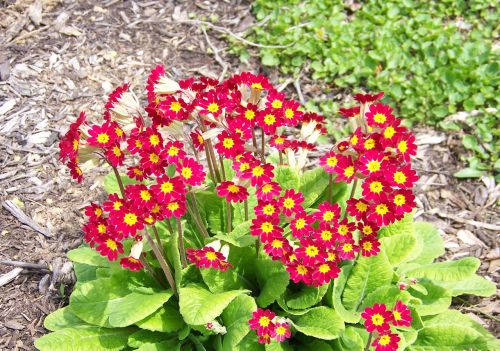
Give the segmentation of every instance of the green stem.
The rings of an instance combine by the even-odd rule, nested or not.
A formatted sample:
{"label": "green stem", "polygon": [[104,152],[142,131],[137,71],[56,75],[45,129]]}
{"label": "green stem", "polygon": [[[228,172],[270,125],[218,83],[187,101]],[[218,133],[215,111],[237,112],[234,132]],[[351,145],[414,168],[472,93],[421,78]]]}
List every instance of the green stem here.
{"label": "green stem", "polygon": [[183,235],[183,231],[181,221],[179,217],[175,220],[177,221],[178,237],[178,241],[179,251],[183,268],[187,267],[186,255],[185,251]]}
{"label": "green stem", "polygon": [[248,221],[249,215],[248,201],[246,198],[244,201],[244,209],[245,217],[245,221]]}
{"label": "green stem", "polygon": [[150,227],[152,227],[153,231],[158,247],[161,248],[162,252],[165,258],[166,256],[166,254],[162,243],[157,229],[154,224]]}
{"label": "green stem", "polygon": [[227,214],[227,232],[228,234],[231,233],[232,229],[232,206],[230,202],[228,201],[226,202]]}
{"label": "green stem", "polygon": [[254,149],[255,149],[254,156],[257,156],[258,150],[256,138],[255,131],[255,129],[252,129],[252,141]]}
{"label": "green stem", "polygon": [[148,241],[148,242],[152,249],[155,256],[159,262],[162,269],[170,286],[175,294],[177,294],[177,292],[174,278],[173,277],[172,273],[165,259],[162,255],[160,251],[146,229],[145,231],[144,229],[144,235]]}
{"label": "green stem", "polygon": [[281,165],[282,167],[283,163],[283,156],[282,151],[278,151],[279,155],[279,165]]}
{"label": "green stem", "polygon": [[222,178],[225,182],[226,179],[227,181],[226,176],[223,160],[222,156],[219,155],[219,160],[221,169],[222,177]]}
{"label": "green stem", "polygon": [[164,288],[166,288],[166,286],[163,281],[159,280],[157,276],[147,260],[146,253],[142,253],[140,260],[144,267],[155,280],[156,282]]}
{"label": "green stem", "polygon": [[210,153],[207,146],[205,144],[205,151],[207,163],[209,169],[210,175],[212,179],[212,180],[215,184],[217,181],[214,171],[211,161]]}
{"label": "green stem", "polygon": [[368,341],[366,345],[364,350],[367,351],[370,349],[371,339],[372,341],[373,332],[370,332],[368,339]]}
{"label": "green stem", "polygon": [[174,231],[171,224],[169,219],[167,219],[165,220],[167,227],[167,228],[171,235],[175,234],[174,233]]}
{"label": "green stem", "polygon": [[353,183],[351,191],[349,197],[349,199],[353,198],[354,195],[358,184],[358,179],[356,178]]}
{"label": "green stem", "polygon": [[111,166],[113,170],[115,176],[117,180],[117,182],[119,186],[120,191],[123,199],[126,199],[124,187],[122,180],[117,168],[109,163]]}

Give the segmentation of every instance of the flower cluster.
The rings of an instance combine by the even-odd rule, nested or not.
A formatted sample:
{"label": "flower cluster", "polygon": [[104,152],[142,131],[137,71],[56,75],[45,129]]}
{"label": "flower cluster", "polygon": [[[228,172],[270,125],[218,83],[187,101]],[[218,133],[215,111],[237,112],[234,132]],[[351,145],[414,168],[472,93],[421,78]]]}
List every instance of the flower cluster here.
{"label": "flower cluster", "polygon": [[203,248],[198,250],[190,248],[186,249],[187,259],[198,267],[203,268],[213,268],[221,271],[225,271],[229,268],[233,268],[231,264],[227,262],[226,258],[222,252],[216,251],[213,247],[207,246]]}
{"label": "flower cluster", "polygon": [[290,326],[284,318],[279,318],[270,310],[266,310],[258,308],[257,311],[253,312],[252,317],[249,321],[250,330],[255,330],[258,337],[258,342],[264,344],[269,344],[273,338],[278,342],[282,342],[291,336]]}
{"label": "flower cluster", "polygon": [[392,333],[390,324],[396,327],[410,327],[412,319],[408,306],[398,300],[392,310],[388,310],[385,304],[376,304],[371,307],[366,307],[361,316],[365,320],[364,325],[367,331],[371,333],[376,331],[379,335],[371,345],[375,347],[375,351],[396,351],[398,348],[398,342],[401,340],[397,333]]}
{"label": "flower cluster", "polygon": [[418,178],[409,161],[412,156],[416,154],[416,148],[415,139],[411,132],[401,125],[401,120],[395,117],[390,106],[375,102],[383,97],[383,92],[375,95],[365,94],[356,94],[355,99],[362,105],[349,108],[339,109],[343,116],[352,118],[356,127],[355,131],[348,139],[340,142],[320,159],[320,163],[329,174],[336,174],[337,180],[350,183],[354,180],[352,187],[356,188],[358,181],[362,181],[360,198],[353,196],[347,201],[347,213],[356,220],[356,227],[361,235],[359,243],[360,249],[364,255],[376,254],[379,250],[379,244],[377,238],[377,232],[380,227],[388,225],[403,218],[405,214],[411,212],[415,206],[415,197],[412,191],[412,187]]}

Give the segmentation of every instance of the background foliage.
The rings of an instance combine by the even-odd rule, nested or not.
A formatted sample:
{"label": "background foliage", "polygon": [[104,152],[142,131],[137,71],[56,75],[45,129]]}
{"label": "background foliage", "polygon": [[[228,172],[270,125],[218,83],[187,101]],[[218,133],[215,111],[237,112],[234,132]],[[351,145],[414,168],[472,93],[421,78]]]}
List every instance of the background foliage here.
{"label": "background foliage", "polygon": [[[307,69],[311,71],[313,79],[321,79],[327,84],[322,90],[333,92],[343,88],[359,86],[371,91],[386,91],[388,101],[400,107],[400,115],[412,122],[422,122],[446,129],[466,132],[463,141],[465,148],[472,150],[475,156],[468,160],[472,169],[481,170],[499,168],[497,148],[500,123],[496,113],[485,109],[498,107],[498,83],[499,53],[493,46],[494,37],[498,37],[498,14],[494,9],[494,2],[486,0],[455,0],[433,1],[393,0],[365,0],[358,9],[339,0],[317,0],[313,1],[285,0],[270,1],[256,0],[253,7],[254,13],[258,21],[265,21],[264,25],[255,26],[250,37],[253,41],[266,45],[290,45],[283,49],[263,48],[260,52],[262,64],[268,66],[278,66],[284,73],[296,75],[302,70]],[[315,97],[309,104],[318,106],[320,111],[327,115],[337,110],[337,106],[328,95]],[[445,118],[457,112],[478,110],[473,115],[460,118]],[[241,46],[238,50],[243,60],[248,54]]]}

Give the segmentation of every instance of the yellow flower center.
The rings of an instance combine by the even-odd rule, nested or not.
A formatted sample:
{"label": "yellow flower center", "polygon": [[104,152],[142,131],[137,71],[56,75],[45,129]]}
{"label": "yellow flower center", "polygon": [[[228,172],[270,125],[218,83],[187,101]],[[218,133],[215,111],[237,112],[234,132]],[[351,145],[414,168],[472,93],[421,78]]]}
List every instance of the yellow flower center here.
{"label": "yellow flower center", "polygon": [[274,228],[273,224],[269,222],[263,222],[261,225],[261,230],[265,233],[270,233]]}
{"label": "yellow flower center", "polygon": [[296,269],[296,271],[299,275],[303,275],[307,274],[308,270],[306,269],[308,268],[303,265],[298,265]]}
{"label": "yellow flower center", "polygon": [[375,212],[380,215],[384,215],[388,213],[389,210],[385,204],[378,204],[375,209]]}
{"label": "yellow flower center", "polygon": [[263,207],[263,213],[267,215],[271,215],[275,213],[275,208],[272,204],[268,204]]}
{"label": "yellow flower center", "polygon": [[215,252],[207,252],[206,251],[205,256],[208,260],[213,261],[217,259],[217,256]]}
{"label": "yellow flower center", "polygon": [[386,119],[387,119],[385,115],[380,113],[376,113],[378,114],[375,114],[373,118],[376,123],[381,124],[385,123]]}
{"label": "yellow flower center", "polygon": [[287,331],[286,327],[280,326],[275,329],[275,333],[278,335],[285,335]]}
{"label": "yellow flower center", "polygon": [[123,203],[119,201],[115,201],[113,204],[113,209],[117,211],[122,207]]}
{"label": "yellow flower center", "polygon": [[305,227],[306,223],[306,221],[302,218],[300,218],[296,220],[295,225],[296,229],[303,229]]}
{"label": "yellow flower center", "polygon": [[394,174],[393,178],[396,183],[399,184],[404,184],[406,182],[407,178],[403,171],[396,171]]}
{"label": "yellow flower center", "polygon": [[192,176],[192,170],[188,167],[183,167],[181,172],[182,176],[186,179],[190,179]]}
{"label": "yellow flower center", "polygon": [[265,327],[269,326],[270,322],[271,322],[269,318],[265,316],[259,318],[259,325],[263,327]]}
{"label": "yellow flower center", "polygon": [[372,316],[372,323],[377,326],[381,326],[384,322],[384,317],[378,313]]}
{"label": "yellow flower center", "polygon": [[376,160],[373,160],[368,163],[367,168],[370,172],[375,172],[379,171],[381,167],[381,163],[380,162]]}
{"label": "yellow flower center", "polygon": [[397,146],[398,150],[402,153],[405,153],[408,149],[407,142],[403,140],[404,141],[400,141]]}
{"label": "yellow flower center", "polygon": [[262,187],[262,191],[263,193],[267,193],[273,190],[273,186],[271,184],[267,184]]}
{"label": "yellow flower center", "polygon": [[331,240],[332,236],[333,236],[331,231],[325,230],[324,229],[321,233],[321,236],[322,240],[327,241]]}
{"label": "yellow flower center", "polygon": [[156,134],[154,134],[150,136],[149,140],[151,145],[156,146],[160,143],[160,140],[158,135]]}
{"label": "yellow flower center", "polygon": [[273,100],[271,105],[272,105],[273,108],[277,109],[281,108],[283,104],[282,105],[282,101],[276,99],[274,100]]}
{"label": "yellow flower center", "polygon": [[131,213],[126,213],[124,217],[124,221],[127,225],[132,226],[136,224],[137,222],[137,216],[135,214]]}
{"label": "yellow flower center", "polygon": [[340,225],[337,230],[339,234],[344,236],[345,235],[348,233],[348,227],[345,225]]}
{"label": "yellow flower center", "polygon": [[271,246],[274,248],[282,248],[283,246],[283,242],[279,240],[275,239],[274,241],[273,239]]}
{"label": "yellow flower center", "polygon": [[178,155],[179,151],[179,148],[175,146],[170,146],[167,152],[169,156],[174,156]]}
{"label": "yellow flower center", "polygon": [[170,211],[174,211],[178,210],[180,206],[179,206],[178,202],[171,202],[167,205],[167,209]]}
{"label": "yellow flower center", "polygon": [[107,239],[106,244],[107,247],[112,251],[116,251],[118,246],[116,242],[115,241],[111,239]]}
{"label": "yellow flower center", "polygon": [[228,189],[229,192],[235,194],[233,193],[238,193],[239,191],[239,187],[233,184],[232,184],[230,185],[229,185],[227,189]]}
{"label": "yellow flower center", "polygon": [[174,187],[172,183],[168,181],[161,183],[160,190],[164,193],[169,193],[173,191]]}
{"label": "yellow flower center", "polygon": [[295,205],[295,204],[294,200],[290,198],[286,198],[283,203],[283,205],[286,209],[290,209],[294,207]]}
{"label": "yellow flower center", "polygon": [[406,203],[406,199],[404,195],[399,194],[394,197],[394,202],[397,206],[401,206],[405,204]]}
{"label": "yellow flower center", "polygon": [[306,255],[310,257],[314,257],[318,255],[319,251],[317,247],[313,245],[311,245],[307,247],[305,251]]}
{"label": "yellow flower center", "polygon": [[77,150],[79,145],[79,143],[78,139],[74,139],[73,142],[73,150]]}
{"label": "yellow flower center", "polygon": [[122,153],[120,148],[118,146],[114,146],[113,148],[113,152],[116,157],[122,156],[121,155]]}
{"label": "yellow flower center", "polygon": [[233,147],[234,146],[234,142],[232,138],[226,138],[223,140],[223,144],[224,148],[229,149]]}
{"label": "yellow flower center", "polygon": [[398,311],[393,311],[393,315],[394,319],[398,321],[402,319],[401,317],[401,313]]}
{"label": "yellow flower center", "polygon": [[356,208],[359,212],[363,212],[367,211],[368,207],[364,202],[357,202],[356,204]]}
{"label": "yellow flower center", "polygon": [[370,251],[371,250],[373,245],[372,244],[370,241],[367,241],[363,243],[363,249],[367,251]]}
{"label": "yellow flower center", "polygon": [[375,146],[375,140],[371,138],[370,138],[365,141],[364,146],[366,150],[370,150],[374,148]]}
{"label": "yellow flower center", "polygon": [[208,109],[209,112],[214,113],[218,111],[219,109],[219,105],[217,103],[213,102],[209,104],[207,109]]}
{"label": "yellow flower center", "polygon": [[352,177],[354,174],[354,167],[352,166],[347,166],[349,167],[345,168],[344,172],[344,176],[348,177]]}
{"label": "yellow flower center", "polygon": [[264,123],[267,125],[271,125],[275,123],[276,121],[276,119],[274,115],[272,114],[266,114],[264,117]]}
{"label": "yellow flower center", "polygon": [[323,215],[323,220],[325,221],[329,221],[333,220],[335,216],[334,212],[330,211],[325,211],[325,213]]}
{"label": "yellow flower center", "polygon": [[333,156],[327,158],[327,162],[326,162],[329,167],[335,167],[337,165],[338,161],[337,157]]}
{"label": "yellow flower center", "polygon": [[97,229],[100,234],[104,234],[106,231],[106,226],[103,224],[99,224],[97,228]]}
{"label": "yellow flower center", "polygon": [[244,118],[250,121],[254,119],[255,117],[255,112],[252,110],[246,110],[244,114]]}
{"label": "yellow flower center", "polygon": [[327,264],[323,264],[319,266],[319,272],[323,273],[327,273],[331,270],[329,265]]}
{"label": "yellow flower center", "polygon": [[383,190],[383,186],[381,182],[377,181],[373,181],[375,182],[370,183],[369,188],[372,193],[379,193]]}
{"label": "yellow flower center", "polygon": [[180,111],[182,107],[180,103],[176,101],[173,101],[170,105],[170,110],[174,112],[178,112]]}
{"label": "yellow flower center", "polygon": [[394,136],[396,132],[394,128],[392,126],[388,126],[384,131],[383,135],[385,139],[390,139]]}
{"label": "yellow flower center", "polygon": [[359,140],[359,139],[357,135],[353,135],[350,141],[352,145],[357,145],[357,144]]}
{"label": "yellow flower center", "polygon": [[158,163],[159,161],[159,156],[155,153],[151,153],[149,158],[152,163]]}
{"label": "yellow flower center", "polygon": [[252,174],[257,177],[262,176],[264,173],[264,168],[259,165],[253,168],[255,169],[252,170]]}
{"label": "yellow flower center", "polygon": [[97,137],[97,141],[102,144],[106,144],[109,140],[109,136],[105,133],[99,133]]}
{"label": "yellow flower center", "polygon": [[367,235],[371,235],[373,232],[373,231],[372,227],[368,226],[364,226],[362,230],[363,234]]}
{"label": "yellow flower center", "polygon": [[390,344],[390,337],[387,335],[382,335],[379,340],[379,345],[384,346],[386,346]]}
{"label": "yellow flower center", "polygon": [[143,201],[149,201],[151,199],[151,195],[149,191],[145,190],[143,190],[140,192],[140,196]]}
{"label": "yellow flower center", "polygon": [[287,119],[290,119],[294,117],[294,110],[289,108],[287,109],[286,109],[284,114]]}

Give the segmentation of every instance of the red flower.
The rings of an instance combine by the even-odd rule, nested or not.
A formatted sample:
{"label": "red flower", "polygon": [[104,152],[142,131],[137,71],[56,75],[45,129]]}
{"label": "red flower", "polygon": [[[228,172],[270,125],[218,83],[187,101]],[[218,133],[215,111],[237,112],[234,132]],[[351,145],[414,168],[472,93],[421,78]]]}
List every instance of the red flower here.
{"label": "red flower", "polygon": [[351,222],[348,221],[348,218],[344,218],[341,222],[337,223],[334,227],[334,231],[336,235],[337,240],[341,241],[348,240],[352,237],[352,234],[356,228],[355,223]]}
{"label": "red flower", "polygon": [[108,110],[112,109],[114,107],[114,103],[118,101],[125,92],[129,89],[130,86],[127,82],[123,85],[118,87],[108,95],[108,99],[104,107]]}
{"label": "red flower", "polygon": [[387,125],[386,127],[381,130],[380,138],[380,142],[382,146],[387,147],[387,146],[391,146],[395,147],[395,141],[400,135],[406,131],[406,128],[400,126],[400,120],[396,119],[391,125]]}
{"label": "red flower", "polygon": [[221,253],[217,251],[211,247],[207,246],[197,250],[190,248],[186,249],[187,259],[198,267],[203,268],[213,268],[221,271],[225,271],[229,268],[232,268],[232,265],[228,263],[225,256]]}
{"label": "red flower", "polygon": [[127,170],[127,176],[138,181],[141,181],[147,178],[147,174],[139,167],[138,166],[134,166],[132,167],[128,167]]}
{"label": "red flower", "polygon": [[312,276],[313,285],[318,286],[328,283],[333,279],[337,278],[340,272],[339,268],[335,262],[324,262],[316,266],[315,270],[313,271]]}
{"label": "red flower", "polygon": [[369,222],[359,222],[357,227],[360,232],[365,236],[370,236],[374,235],[375,236],[380,228],[374,224]]}
{"label": "red flower", "polygon": [[168,141],[164,148],[166,161],[170,163],[175,163],[184,158],[186,154],[183,143],[179,141]]}
{"label": "red flower", "polygon": [[324,246],[330,248],[334,247],[334,246],[336,242],[336,237],[334,234],[333,228],[328,224],[321,222],[319,226],[314,232],[314,237],[318,240],[323,243]]}
{"label": "red flower", "polygon": [[271,332],[271,337],[275,339],[278,342],[282,342],[287,339],[291,337],[290,325],[286,323],[277,323],[274,328]]}
{"label": "red flower", "polygon": [[262,163],[258,162],[254,164],[244,173],[248,174],[251,180],[251,185],[254,186],[262,185],[266,183],[270,183],[274,176],[273,172],[274,166],[268,163],[260,164]]}
{"label": "red flower", "polygon": [[360,114],[360,107],[358,106],[353,106],[355,107],[347,108],[341,108],[339,109],[339,113],[343,116],[348,118],[350,117],[354,117]]}
{"label": "red flower", "polygon": [[186,190],[184,183],[180,177],[176,177],[170,178],[166,176],[161,176],[157,178],[157,183],[152,185],[151,189],[155,194],[157,200],[162,203],[168,203],[170,200],[179,198],[185,194]]}
{"label": "red flower", "polygon": [[360,249],[361,247],[361,252],[362,256],[368,257],[371,256],[376,256],[380,250],[380,243],[376,238],[376,237],[372,235],[370,236],[366,236],[361,239],[359,243]]}
{"label": "red flower", "polygon": [[109,194],[108,197],[109,201],[104,201],[103,206],[104,210],[114,216],[114,212],[119,211],[122,207],[124,204],[124,200],[119,197],[116,193],[112,194]]}
{"label": "red flower", "polygon": [[359,199],[354,198],[350,198],[347,202],[347,206],[346,210],[349,215],[356,218],[358,221],[365,217],[368,213],[369,205],[367,201],[361,198]]}
{"label": "red flower", "polygon": [[270,201],[274,197],[279,195],[281,191],[281,189],[280,185],[276,182],[271,182],[265,183],[258,187],[256,191],[256,195],[257,199],[264,201]]}
{"label": "red flower", "polygon": [[252,104],[248,103],[246,107],[239,105],[236,110],[237,116],[238,119],[244,121],[243,123],[247,123],[251,125],[252,127],[255,123],[258,109],[257,106]]}
{"label": "red flower", "polygon": [[412,156],[415,156],[416,154],[417,147],[415,143],[415,138],[412,134],[408,133],[404,133],[399,135],[395,143],[396,147],[396,151],[401,157],[405,162],[409,162]]}
{"label": "red flower", "polygon": [[151,128],[147,128],[138,135],[139,141],[140,139],[141,148],[152,149],[152,148],[156,149],[160,149],[163,145],[163,139],[160,133],[155,129]]}
{"label": "red flower", "polygon": [[313,219],[304,212],[297,214],[290,224],[290,228],[293,236],[299,239],[300,239],[304,236],[307,235],[313,231],[312,222],[313,224]]}
{"label": "red flower", "polygon": [[392,109],[390,106],[379,103],[370,105],[369,111],[365,115],[369,126],[380,127],[384,127],[388,125],[392,124],[395,118],[392,113]]}
{"label": "red flower", "polygon": [[225,197],[227,201],[234,202],[241,202],[245,200],[250,195],[245,187],[238,185],[231,181],[222,181],[216,188],[218,196]]}
{"label": "red flower", "polygon": [[277,260],[281,259],[289,254],[293,250],[289,243],[287,239],[280,234],[269,238],[264,246],[264,251],[274,259]]}
{"label": "red flower", "polygon": [[362,188],[362,193],[365,199],[369,201],[376,201],[382,197],[386,196],[386,195],[390,190],[389,186],[388,186],[383,178],[374,176],[370,176],[363,181]]}
{"label": "red flower", "polygon": [[206,115],[211,114],[215,117],[219,116],[222,112],[224,106],[224,102],[221,98],[214,90],[210,90],[204,95],[202,99],[198,99],[197,102],[198,106],[202,109],[198,112],[202,115]]}
{"label": "red flower", "polygon": [[283,228],[279,226],[279,217],[257,217],[252,220],[252,225],[250,228],[250,234],[259,237],[262,242],[268,242],[272,238],[279,235],[283,232]]}
{"label": "red flower", "polygon": [[133,209],[126,205],[124,205],[110,217],[112,223],[119,232],[121,232],[124,237],[134,236],[138,230],[142,230],[144,228],[144,224],[142,220],[142,214],[137,209]]}
{"label": "red flower", "polygon": [[382,199],[379,203],[371,204],[369,212],[367,218],[370,221],[375,223],[379,226],[385,226],[395,222],[394,209],[391,203],[384,199]]}
{"label": "red flower", "polygon": [[132,271],[138,271],[142,269],[144,267],[141,261],[130,256],[125,257],[121,258],[120,263],[120,264],[123,268],[127,268]]}
{"label": "red flower", "polygon": [[284,98],[285,98],[285,94],[274,89],[270,90],[269,91],[266,98],[266,107],[279,110],[283,108]]}
{"label": "red flower", "polygon": [[340,258],[346,260],[350,259],[354,259],[357,252],[359,252],[359,246],[355,245],[354,240],[350,239],[343,241],[338,247],[338,253]]}
{"label": "red flower", "polygon": [[75,179],[78,183],[81,183],[83,179],[83,172],[76,162],[69,161],[67,165],[70,171],[70,174],[74,180]]}
{"label": "red flower", "polygon": [[192,140],[193,145],[196,150],[200,151],[204,150],[205,142],[205,141],[202,135],[198,130],[195,130],[190,133],[190,136]]}
{"label": "red flower", "polygon": [[113,261],[117,259],[119,254],[123,253],[123,247],[122,243],[111,238],[106,238],[99,242],[99,243],[96,249],[101,255],[106,257],[111,261]]}
{"label": "red flower", "polygon": [[387,310],[385,304],[376,304],[371,307],[366,307],[364,311],[360,316],[365,319],[364,325],[367,331],[370,332],[376,331],[380,333],[383,333],[390,330],[389,322],[392,322],[392,312]]}
{"label": "red flower", "polygon": [[267,135],[274,134],[277,128],[282,125],[283,121],[280,112],[276,110],[267,108],[267,109],[260,111],[257,118],[257,123]]}
{"label": "red flower", "polygon": [[164,118],[168,120],[183,120],[187,119],[188,115],[187,105],[185,101],[181,98],[177,98],[171,95],[168,95],[165,100],[161,101],[158,105],[158,109],[162,116]]}
{"label": "red flower", "polygon": [[152,173],[162,173],[165,165],[164,158],[164,153],[159,149],[149,149],[151,150],[142,149],[140,152],[141,159],[140,160],[140,164],[143,169],[148,171]]}
{"label": "red flower", "polygon": [[270,344],[271,342],[271,335],[268,333],[266,333],[262,335],[258,335],[258,343],[263,344]]}
{"label": "red flower", "polygon": [[269,143],[270,146],[273,147],[279,151],[281,151],[285,150],[288,145],[288,141],[285,136],[279,135],[273,135],[270,140]]}
{"label": "red flower", "polygon": [[304,265],[309,266],[313,265],[318,262],[324,262],[326,257],[325,253],[322,247],[319,242],[312,241],[311,239],[303,239],[300,243],[301,246],[294,251],[298,259],[301,259]]}
{"label": "red flower", "polygon": [[94,125],[88,130],[89,136],[87,139],[88,144],[92,146],[103,148],[110,147],[115,142],[116,138],[115,132],[113,127],[111,123],[106,122],[101,125]]}
{"label": "red flower", "polygon": [[373,151],[368,151],[362,155],[360,157],[358,161],[358,169],[362,174],[367,175],[377,174],[380,172],[385,170],[386,163],[385,160],[385,155],[382,153],[372,150]]}
{"label": "red flower", "polygon": [[125,157],[125,155],[121,149],[120,150],[120,145],[117,143],[113,144],[108,150],[106,150],[105,156],[107,160],[111,163],[112,166],[117,167],[122,165],[124,161]]}
{"label": "red flower", "polygon": [[390,185],[395,186],[399,188],[411,188],[418,179],[415,171],[411,169],[411,165],[408,164],[401,167],[392,166],[386,171],[384,173],[386,179]]}
{"label": "red flower", "polygon": [[412,191],[408,190],[400,189],[402,190],[397,190],[391,194],[389,198],[392,203],[396,213],[397,217],[402,217],[406,213],[411,212],[416,206],[415,201],[415,197]]}
{"label": "red flower", "polygon": [[290,216],[294,213],[301,213],[305,211],[300,205],[304,200],[302,193],[298,192],[296,193],[294,189],[287,189],[284,194],[279,200],[279,203],[282,208],[282,213],[286,216]]}
{"label": "red flower", "polygon": [[340,217],[340,212],[341,210],[338,204],[331,204],[325,201],[318,206],[319,211],[312,214],[314,220],[318,220],[325,223],[332,225],[336,224]]}
{"label": "red flower", "polygon": [[270,334],[271,331],[275,329],[275,325],[272,321],[277,316],[270,310],[266,310],[259,308],[254,312],[252,313],[252,317],[249,321],[249,326],[251,330],[256,330],[257,335],[261,336],[266,334]]}
{"label": "red flower", "polygon": [[338,160],[338,156],[335,152],[331,151],[321,157],[319,161],[321,166],[324,168],[327,173],[331,174],[335,172],[335,167],[337,166]]}
{"label": "red flower", "polygon": [[337,180],[342,180],[348,183],[350,183],[354,177],[356,172],[352,158],[350,156],[338,155],[338,160],[337,164],[334,168],[335,171],[338,175]]}
{"label": "red flower", "polygon": [[397,334],[387,333],[388,334],[383,334],[373,341],[372,346],[376,347],[374,351],[396,351],[398,348],[398,344],[400,340],[400,338]]}
{"label": "red flower", "polygon": [[295,283],[303,282],[308,285],[312,283],[312,270],[303,264],[302,264],[298,262],[294,262],[288,265],[287,265],[286,269],[290,274],[290,279]]}
{"label": "red flower", "polygon": [[282,110],[283,112],[283,121],[285,125],[290,126],[296,126],[302,118],[303,114],[302,112],[297,109],[301,106],[298,102],[291,100],[286,100],[283,104]]}
{"label": "red flower", "polygon": [[179,174],[185,183],[193,186],[200,185],[204,181],[206,174],[203,169],[203,166],[190,157],[185,158],[180,160],[177,164],[177,170]]}
{"label": "red flower", "polygon": [[165,203],[164,213],[167,218],[175,217],[178,218],[182,217],[185,214],[186,210],[186,204],[184,199],[171,199],[169,202]]}
{"label": "red flower", "polygon": [[126,197],[133,203],[134,207],[143,208],[148,210],[152,209],[156,202],[153,194],[147,186],[143,184],[133,184],[131,185],[127,185],[125,189]]}
{"label": "red flower", "polygon": [[214,145],[218,153],[226,158],[233,158],[238,155],[244,152],[244,142],[239,138],[237,134],[231,134],[226,131],[224,131],[217,136],[218,142]]}
{"label": "red flower", "polygon": [[257,217],[263,217],[261,218],[270,217],[279,217],[280,213],[279,204],[277,200],[271,199],[273,200],[267,201],[258,201],[258,205],[254,207],[254,211]]}
{"label": "red flower", "polygon": [[359,93],[354,95],[354,99],[359,102],[362,103],[369,103],[374,102],[381,99],[384,95],[384,92],[380,92],[374,95],[368,94],[359,94]]}
{"label": "red flower", "polygon": [[102,207],[94,203],[89,204],[91,205],[85,207],[85,215],[92,221],[96,221],[102,218],[103,216],[103,211]]}
{"label": "red flower", "polygon": [[245,84],[251,88],[257,90],[261,90],[268,89],[272,88],[272,86],[269,82],[268,78],[263,75],[255,75],[249,72],[242,72],[239,77],[241,80],[241,82]]}
{"label": "red flower", "polygon": [[393,318],[392,322],[394,326],[401,326],[410,327],[411,325],[412,318],[410,314],[411,314],[411,312],[407,305],[403,304],[400,300],[398,300],[395,305],[392,311]]}

